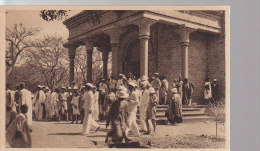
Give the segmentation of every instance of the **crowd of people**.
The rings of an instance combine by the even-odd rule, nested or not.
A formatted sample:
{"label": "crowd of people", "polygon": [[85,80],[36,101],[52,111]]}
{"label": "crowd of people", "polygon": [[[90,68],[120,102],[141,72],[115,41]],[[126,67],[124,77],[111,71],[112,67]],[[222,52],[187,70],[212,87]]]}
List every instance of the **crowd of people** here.
{"label": "crowd of people", "polygon": [[[68,87],[56,87],[52,90],[45,86],[38,85],[37,93],[33,94],[25,88],[25,83],[20,83],[17,87],[15,91],[11,90],[7,85],[6,96],[6,118],[7,140],[11,146],[20,146],[16,144],[24,144],[24,147],[29,147],[31,143],[30,135],[32,123],[32,119],[37,120],[53,120],[57,121],[62,120],[83,124],[82,131],[82,135],[88,135],[91,129],[98,131],[100,126],[96,121],[106,121],[106,127],[112,126],[110,130],[107,134],[106,143],[110,140],[117,146],[124,140],[127,142],[132,141],[127,137],[131,134],[138,137],[142,134],[154,135],[156,131],[156,106],[160,104],[168,105],[168,109],[165,114],[167,121],[173,124],[182,122],[182,105],[191,105],[192,95],[195,86],[186,78],[183,80],[174,80],[170,91],[168,82],[164,76],[159,76],[159,73],[154,73],[154,76],[149,78],[144,76],[139,79],[135,79],[134,75],[130,73],[126,76],[120,73],[116,78],[112,76],[109,80],[101,79],[95,83],[89,83],[85,82],[81,84],[73,83]],[[205,100],[213,100],[216,98],[218,86],[216,78],[212,84],[206,79],[204,96]],[[23,141],[18,143],[12,138],[20,138],[18,137],[27,138]],[[137,113],[139,109],[140,119],[140,130],[137,122]],[[20,134],[15,134],[17,130]]]}

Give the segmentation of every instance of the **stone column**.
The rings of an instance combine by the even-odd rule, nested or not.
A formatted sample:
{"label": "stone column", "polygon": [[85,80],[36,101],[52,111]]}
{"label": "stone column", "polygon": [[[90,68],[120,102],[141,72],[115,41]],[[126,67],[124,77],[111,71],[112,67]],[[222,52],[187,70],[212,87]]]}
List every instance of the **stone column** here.
{"label": "stone column", "polygon": [[70,48],[69,49],[69,53],[70,67],[70,77],[69,81],[70,83],[74,82],[74,61],[76,53],[76,47],[72,47]]}
{"label": "stone column", "polygon": [[154,20],[146,19],[141,19],[137,24],[139,27],[139,31],[140,49],[140,77],[145,76],[149,77],[148,76],[148,55],[149,45],[150,31],[150,26],[156,22]]}
{"label": "stone column", "polygon": [[106,79],[107,79],[107,74],[108,76],[107,72],[108,68],[107,70],[108,61],[108,57],[109,53],[107,50],[103,50],[102,53],[103,68],[103,78]]}
{"label": "stone column", "polygon": [[112,74],[113,76],[117,76],[119,73],[119,67],[118,62],[119,56],[118,58],[119,46],[119,39],[120,35],[124,32],[124,30],[116,28],[112,28],[114,29],[110,29],[104,32],[110,36],[110,46],[112,53]]}
{"label": "stone column", "polygon": [[90,82],[91,84],[92,80],[92,61],[93,47],[93,43],[91,41],[87,41],[85,45],[86,45],[87,60],[87,82]]}
{"label": "stone column", "polygon": [[188,63],[189,42],[189,37],[190,33],[194,32],[195,30],[196,29],[185,28],[187,27],[184,27],[177,29],[175,32],[179,34],[180,38],[181,52],[182,56],[181,59],[181,72],[182,78],[188,78],[188,73],[189,69],[188,65],[189,61]]}

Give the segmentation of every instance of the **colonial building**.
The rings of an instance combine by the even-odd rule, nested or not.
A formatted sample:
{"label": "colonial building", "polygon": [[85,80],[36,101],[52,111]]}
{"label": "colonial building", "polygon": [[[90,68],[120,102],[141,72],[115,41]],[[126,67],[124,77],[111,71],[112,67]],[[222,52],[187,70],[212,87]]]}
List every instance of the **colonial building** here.
{"label": "colonial building", "polygon": [[186,77],[194,84],[195,88],[193,97],[195,101],[201,100],[203,96],[204,85],[206,77],[217,78],[219,83],[221,91],[220,94],[223,98],[225,94],[225,17],[224,11],[173,11],[168,10],[126,11],[105,10],[101,11],[84,11],[64,21],[64,23],[69,31],[68,42],[63,45],[69,49],[70,63],[70,80],[74,81],[74,60],[76,48],[81,45],[85,45],[88,56],[87,80],[92,82],[92,55],[93,47],[98,47],[103,54],[104,72],[104,77],[107,77],[107,58],[109,52],[112,51],[112,74],[117,75],[121,73],[125,74],[131,72],[137,77],[144,76],[150,76],[156,72],[167,77],[170,85],[170,89],[174,79],[178,79],[181,75],[182,78]]}

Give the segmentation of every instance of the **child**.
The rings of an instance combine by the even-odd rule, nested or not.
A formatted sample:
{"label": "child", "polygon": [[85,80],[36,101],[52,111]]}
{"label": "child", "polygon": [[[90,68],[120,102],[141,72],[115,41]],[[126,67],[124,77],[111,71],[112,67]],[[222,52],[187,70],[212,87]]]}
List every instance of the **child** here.
{"label": "child", "polygon": [[6,139],[12,148],[31,148],[31,138],[30,131],[31,131],[29,127],[27,114],[28,110],[28,107],[25,103],[23,106],[22,104],[20,108],[21,114],[20,112],[14,121],[13,121],[7,129],[6,132]]}
{"label": "child", "polygon": [[73,115],[71,124],[72,122],[73,124],[76,118],[76,123],[78,123],[78,118],[80,114],[79,109],[79,96],[77,91],[78,89],[75,85],[73,88],[73,94],[71,103],[72,105]]}

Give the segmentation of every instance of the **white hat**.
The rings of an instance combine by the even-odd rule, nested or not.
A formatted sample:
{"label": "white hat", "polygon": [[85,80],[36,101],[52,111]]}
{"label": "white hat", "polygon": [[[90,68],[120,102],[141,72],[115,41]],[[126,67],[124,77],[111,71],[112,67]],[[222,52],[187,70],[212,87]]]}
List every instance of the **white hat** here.
{"label": "white hat", "polygon": [[145,87],[151,84],[147,81],[143,81],[139,84],[144,87]]}
{"label": "white hat", "polygon": [[171,91],[173,93],[178,93],[178,92],[177,88],[172,88]]}
{"label": "white hat", "polygon": [[75,86],[74,85],[73,90],[77,90],[78,88],[79,87]]}
{"label": "white hat", "polygon": [[61,88],[62,89],[66,89],[63,85]]}
{"label": "white hat", "polygon": [[130,85],[135,88],[137,85],[133,82],[128,82],[128,85]]}
{"label": "white hat", "polygon": [[215,79],[212,81],[217,81],[217,79]]}
{"label": "white hat", "polygon": [[118,90],[116,92],[116,97],[119,98],[128,98],[129,96],[129,95],[126,88],[124,86],[120,86]]}
{"label": "white hat", "polygon": [[45,87],[46,90],[50,90],[48,86]]}
{"label": "white hat", "polygon": [[123,75],[123,74],[119,74],[120,77],[125,75]]}
{"label": "white hat", "polygon": [[142,76],[141,81],[147,81],[148,79],[148,77],[144,76]]}
{"label": "white hat", "polygon": [[42,88],[42,86],[40,85],[36,86],[39,88]]}
{"label": "white hat", "polygon": [[68,89],[71,89],[71,87],[68,87]]}
{"label": "white hat", "polygon": [[153,94],[157,92],[155,90],[152,86],[150,89],[149,87],[149,93]]}
{"label": "white hat", "polygon": [[93,88],[93,85],[91,83],[87,83],[86,86],[89,86],[87,87]]}
{"label": "white hat", "polygon": [[159,73],[154,73],[154,75],[159,75]]}

